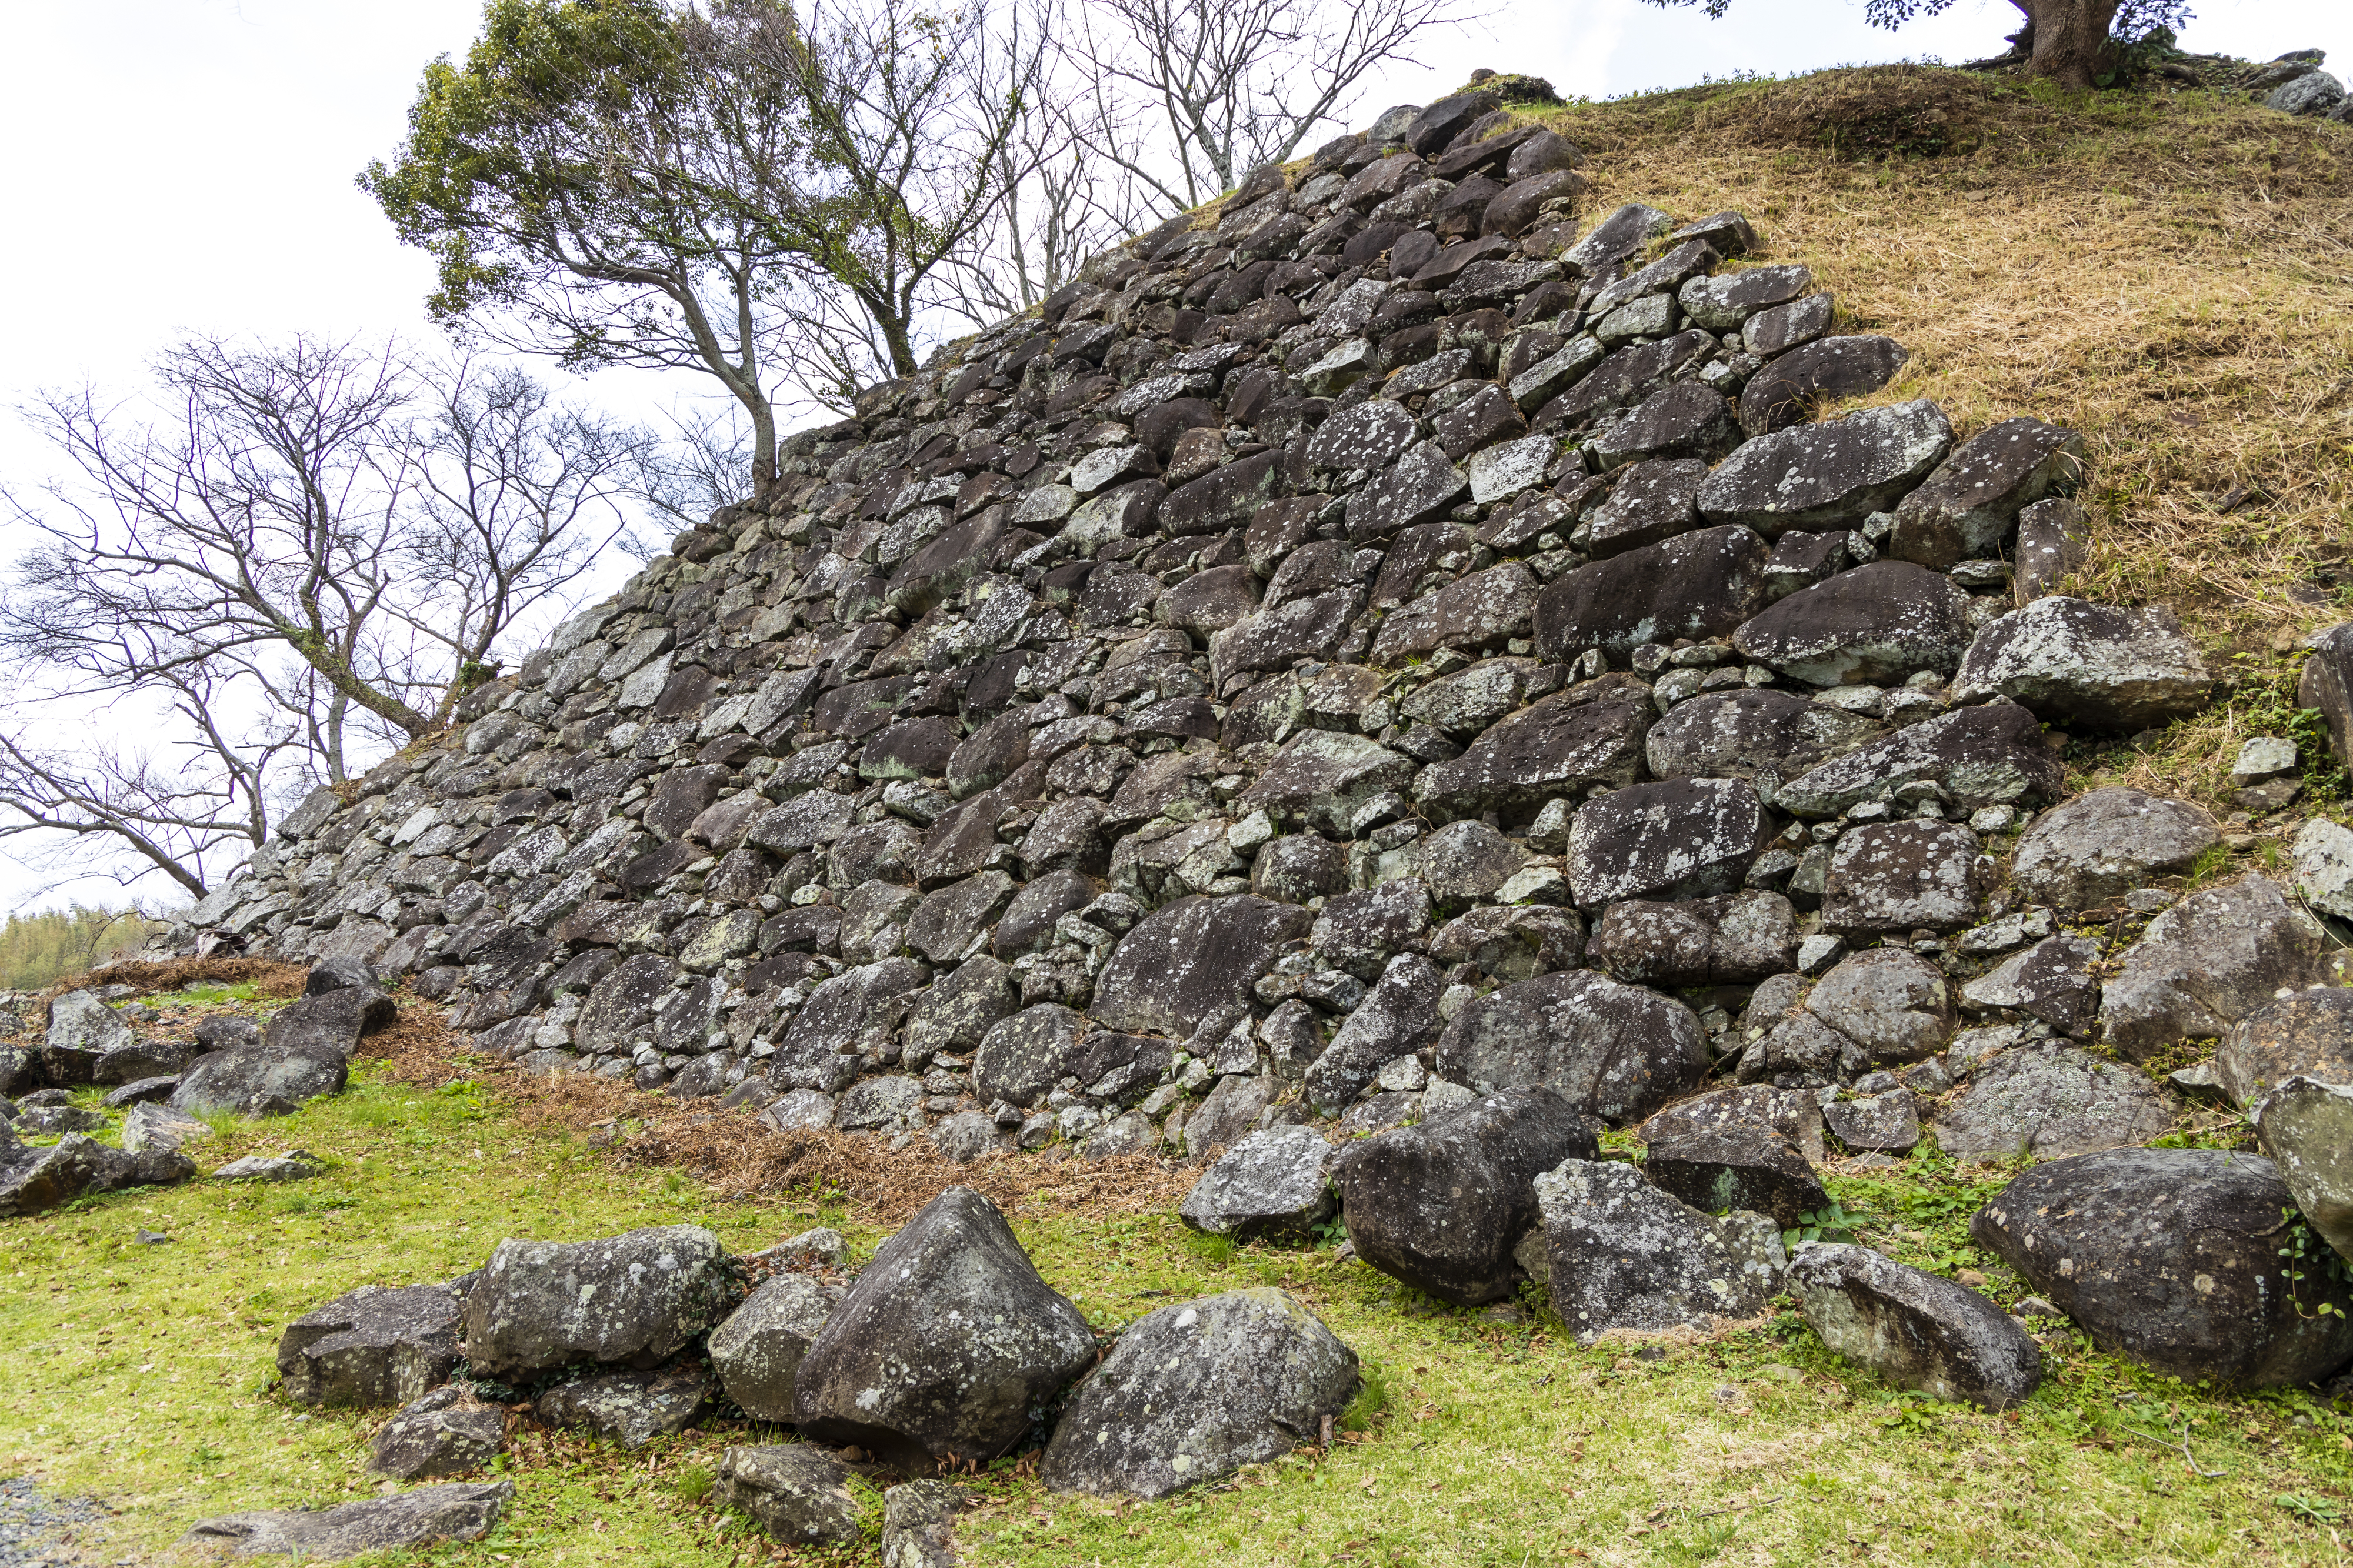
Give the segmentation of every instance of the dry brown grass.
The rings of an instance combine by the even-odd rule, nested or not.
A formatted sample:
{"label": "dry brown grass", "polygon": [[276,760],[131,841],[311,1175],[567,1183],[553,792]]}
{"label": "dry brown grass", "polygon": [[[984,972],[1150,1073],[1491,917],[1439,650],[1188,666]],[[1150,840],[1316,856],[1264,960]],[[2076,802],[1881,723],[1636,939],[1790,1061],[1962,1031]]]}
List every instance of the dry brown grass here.
{"label": "dry brown grass", "polygon": [[165,994],[201,984],[252,984],[263,995],[284,998],[300,996],[308,973],[307,966],[257,958],[226,957],[193,957],[162,961],[137,961],[117,963],[58,980],[39,993],[44,1002],[70,991],[115,984],[131,984],[142,994]]}
{"label": "dry brown grass", "polygon": [[765,1127],[748,1110],[718,1110],[709,1100],[684,1104],[641,1093],[623,1083],[575,1073],[536,1077],[458,1047],[438,1005],[403,994],[399,1022],[363,1041],[357,1056],[382,1062],[395,1080],[429,1089],[463,1076],[485,1082],[511,1117],[528,1130],[579,1137],[620,1167],[677,1170],[727,1197],[804,1194],[843,1202],[862,1220],[887,1226],[901,1224],[949,1186],[971,1186],[1011,1215],[1161,1213],[1175,1207],[1199,1172],[1143,1153],[1099,1162],[1067,1156],[1068,1151],[994,1155],[965,1164],[951,1163],[922,1137],[895,1152],[877,1134],[801,1130],[780,1133]]}
{"label": "dry brown grass", "polygon": [[[2353,127],[2295,120],[2208,94],[2095,95],[2086,100],[1961,73],[1894,67],[1664,94],[1548,114],[1588,149],[1595,211],[1636,199],[1686,216],[1738,207],[1757,225],[1767,259],[1803,260],[1838,297],[1842,329],[1894,335],[1914,356],[1896,382],[1867,401],[1934,398],[1965,434],[2023,412],[2084,431],[2092,455],[2088,500],[2100,526],[2082,589],[2125,604],[2169,603],[2214,653],[2277,650],[2344,614],[2315,580],[2344,561],[2353,478]],[[1860,161],[1851,154],[1921,132],[1934,116],[1965,154]],[[2217,502],[2242,485],[2267,496],[2226,511]]]}

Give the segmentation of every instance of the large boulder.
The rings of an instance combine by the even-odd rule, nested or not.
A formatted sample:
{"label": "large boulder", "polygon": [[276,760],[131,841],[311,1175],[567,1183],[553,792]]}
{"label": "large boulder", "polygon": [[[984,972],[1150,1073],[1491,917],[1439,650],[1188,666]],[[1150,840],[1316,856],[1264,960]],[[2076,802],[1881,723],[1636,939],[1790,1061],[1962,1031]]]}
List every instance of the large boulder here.
{"label": "large boulder", "polygon": [[51,1085],[69,1088],[91,1083],[100,1058],[132,1045],[132,1033],[121,1017],[93,993],[79,989],[56,997],[50,1005],[48,1025],[41,1049],[42,1068]]}
{"label": "large boulder", "polygon": [[2042,815],[2021,838],[2012,858],[2011,879],[2026,893],[2062,910],[2073,912],[2103,905],[2159,877],[2188,872],[2205,853],[2221,843],[2218,826],[2204,810],[2188,802],[2157,797],[2129,787],[2116,786],[2091,791]]}
{"label": "large boulder", "polygon": [[2158,606],[2131,612],[2060,595],[2040,598],[1988,624],[1971,641],[1951,681],[1954,700],[1969,703],[2000,694],[2023,704],[2045,721],[2126,734],[2164,725],[2200,710],[2209,699],[2212,681],[2197,648],[2169,611]]}
{"label": "large boulder", "polygon": [[1879,334],[1823,337],[1789,352],[1777,353],[1774,338],[1788,336],[1771,331],[1778,317],[1797,325],[1798,314],[1818,300],[1824,306],[1815,321],[1827,321],[1828,296],[1817,296],[1754,316],[1747,326],[1750,352],[1773,355],[1740,391],[1739,412],[1742,429],[1754,437],[1803,424],[1818,405],[1829,401],[1861,396],[1884,386],[1908,361],[1908,353],[1894,340]]}
{"label": "large boulder", "polygon": [[1909,782],[1935,782],[1952,804],[1971,811],[1982,806],[2055,800],[2064,792],[2063,767],[2043,742],[2041,725],[2030,709],[2005,701],[1961,710],[1905,727],[1892,735],[1842,752],[1781,784],[1774,798],[1778,808],[1803,817],[1831,817]]}
{"label": "large boulder", "polygon": [[1657,993],[1581,970],[1544,974],[1497,989],[1467,1004],[1448,1026],[1435,1049],[1438,1076],[1483,1093],[1507,1089],[1546,1087],[1565,1098],[1573,1108],[1619,1125],[1638,1121],[1698,1085],[1708,1065],[1703,1029],[1689,1006]]}
{"label": "large boulder", "polygon": [[1643,738],[1654,718],[1650,703],[1618,697],[1589,700],[1574,692],[1545,698],[1493,723],[1457,758],[1422,768],[1414,790],[1426,814],[1435,820],[1451,820],[1494,812],[1510,821],[1525,821],[1552,797],[1582,794],[1598,784],[1614,788],[1632,784],[1641,771]]}
{"label": "large boulder", "polygon": [[2288,901],[2276,883],[2252,872],[2230,882],[2195,891],[2155,918],[2103,986],[2100,1015],[2106,1042],[2128,1060],[2144,1061],[2181,1040],[2220,1037],[2282,989],[2299,989],[2323,980],[2321,930],[2311,916]]}
{"label": "large boulder", "polygon": [[796,1376],[804,1355],[821,1332],[839,1293],[802,1272],[780,1272],[761,1285],[712,1332],[707,1345],[710,1362],[729,1399],[754,1420],[784,1422],[793,1419]]}
{"label": "large boulder", "polygon": [[1644,749],[1651,773],[1661,779],[1690,776],[1750,779],[1767,804],[1772,804],[1781,784],[1879,737],[1879,727],[1868,719],[1788,692],[1767,688],[1706,693],[1677,704],[1647,731]]}
{"label": "large boulder", "polygon": [[1682,1327],[1712,1330],[1721,1322],[1755,1319],[1779,1289],[1785,1259],[1778,1228],[1763,1215],[1738,1212],[1722,1219],[1702,1213],[1650,1184],[1632,1165],[1597,1161],[1591,1155],[1570,1159],[1534,1178],[1533,1192],[1541,1224],[1519,1250],[1530,1274],[1550,1289],[1554,1310],[1583,1345],[1614,1330],[1651,1333]]}
{"label": "large boulder", "polygon": [[174,1545],[182,1551],[226,1552],[237,1557],[281,1553],[306,1560],[337,1560],[367,1552],[415,1548],[437,1542],[478,1541],[487,1536],[513,1496],[513,1483],[501,1481],[491,1484],[448,1483],[314,1510],[248,1510],[199,1521]]}
{"label": "large boulder", "polygon": [[1095,981],[1092,1018],[1102,1027],[1187,1037],[1212,1013],[1247,1005],[1251,986],[1269,971],[1284,945],[1305,932],[1314,917],[1303,908],[1244,894],[1216,898],[1194,895],[1181,898],[1139,922],[1117,945]]}
{"label": "large boulder", "polygon": [[307,976],[303,995],[271,1016],[264,1030],[263,1046],[276,1051],[347,1059],[364,1037],[397,1021],[397,1007],[365,967],[352,960],[330,961],[316,964]]}
{"label": "large boulder", "polygon": [[861,1539],[861,1506],[849,1486],[850,1473],[839,1459],[809,1443],[730,1447],[723,1453],[712,1488],[715,1501],[747,1512],[773,1539],[793,1544],[854,1544]]}
{"label": "large boulder", "polygon": [[1513,1250],[1535,1217],[1531,1180],[1563,1160],[1598,1157],[1597,1129],[1592,1121],[1550,1089],[1534,1086],[1491,1094],[1417,1125],[1381,1133],[1351,1145],[1332,1163],[1349,1237],[1366,1264],[1445,1301],[1470,1306],[1507,1296],[1523,1273]]}
{"label": "large boulder", "polygon": [[1039,1467],[1039,1479],[1050,1490],[1152,1499],[1228,1477],[1246,1465],[1269,1462],[1317,1437],[1324,1420],[1340,1415],[1358,1384],[1357,1356],[1283,1291],[1261,1286],[1161,1308],[1131,1323],[1111,1352],[1071,1396]]}
{"label": "large boulder", "polygon": [[1798,1247],[1784,1278],[1808,1323],[1830,1348],[1901,1386],[1999,1412],[2026,1400],[2040,1384],[2041,1351],[2018,1322],[1978,1292],[1857,1246],[1811,1242]]}
{"label": "large boulder", "polygon": [[1746,658],[1791,679],[1820,687],[1905,680],[1916,673],[1951,674],[1970,644],[1966,595],[1949,577],[1907,563],[1881,560],[1841,573],[1782,598],[1740,626],[1733,636],[1734,647]]}
{"label": "large boulder", "polygon": [[1641,645],[1725,636],[1750,618],[1764,605],[1765,568],[1771,549],[1757,532],[1742,525],[1699,529],[1574,569],[1538,595],[1533,615],[1539,652],[1547,659],[1567,659],[1594,647],[1619,662]]}
{"label": "large boulder", "polygon": [[1941,571],[1963,561],[1995,557],[2021,510],[2059,489],[2072,489],[2083,471],[2085,446],[2080,434],[2026,416],[2000,422],[1968,439],[1897,505],[1887,551],[1894,557]]}
{"label": "large boulder", "polygon": [[388,1287],[360,1286],[296,1320],[281,1334],[276,1357],[287,1397],[304,1404],[362,1407],[408,1404],[448,1381],[459,1358],[458,1331],[460,1306],[457,1295],[444,1286]]}
{"label": "large boulder", "polygon": [[1857,525],[1873,513],[1885,510],[1932,471],[1951,447],[1953,433],[1944,415],[1932,402],[1915,400],[1767,434],[1746,443],[1713,471],[1698,495],[1703,514],[1710,523],[1746,525],[1770,538],[1793,530],[1813,531]]}
{"label": "large boulder", "polygon": [[2293,1195],[2271,1159],[2219,1151],[2129,1149],[2051,1161],[2021,1173],[1972,1218],[1971,1237],[2017,1269],[2031,1287],[2083,1327],[2099,1348],[2137,1359],[2173,1376],[2242,1388],[2310,1383],[2336,1372],[2353,1357],[2353,1288],[2321,1268],[2284,1259],[2295,1217]]}
{"label": "large boulder", "polygon": [[1312,1239],[1315,1226],[1329,1215],[1336,1201],[1326,1173],[1335,1152],[1320,1133],[1305,1126],[1280,1123],[1251,1132],[1230,1145],[1198,1181],[1178,1207],[1178,1218],[1191,1229],[1246,1241],[1263,1237],[1294,1241]]}
{"label": "large boulder", "polygon": [[2064,1035],[2086,1034],[2097,1015],[2099,984],[2094,972],[2101,956],[2100,943],[2089,937],[2056,934],[2016,953],[1962,988],[1963,1005],[1972,1012],[2014,1012],[2042,1021]]}
{"label": "large boulder", "polygon": [[447,1384],[412,1401],[377,1432],[372,1441],[368,1470],[406,1481],[461,1475],[480,1468],[504,1447],[506,1413],[501,1406],[480,1399],[470,1384]]}
{"label": "large boulder", "polygon": [[671,1358],[727,1317],[743,1294],[735,1268],[714,1233],[699,1226],[674,1224],[573,1244],[508,1239],[501,1242],[465,1300],[461,1340],[465,1359],[479,1373],[508,1379],[586,1362],[649,1368]]}
{"label": "large boulder", "polygon": [[903,1473],[921,1474],[949,1465],[987,1462],[1008,1450],[1029,1430],[1031,1407],[1052,1398],[1093,1360],[1094,1336],[1076,1307],[1044,1283],[995,1205],[966,1187],[944,1192],[878,1249],[803,1358],[797,1378],[797,1424],[808,1437],[869,1447]]}
{"label": "large boulder", "polygon": [[2353,988],[2327,984],[2293,992],[2262,1004],[2241,1018],[2222,1037],[2214,1060],[2215,1074],[2224,1090],[2242,1107],[2253,1105],[2290,1078],[2300,1077],[2328,1084],[2353,1085]]}
{"label": "large boulder", "polygon": [[1744,779],[1683,778],[1616,789],[1580,806],[1571,823],[1566,867],[1574,902],[1589,910],[1632,899],[1688,899],[1729,892],[1739,887],[1768,835],[1757,789]]}
{"label": "large boulder", "polygon": [[2003,1051],[1975,1069],[1964,1089],[1934,1117],[1934,1130],[1942,1152],[1963,1160],[2007,1160],[2023,1155],[2050,1159],[2145,1143],[2165,1132],[2176,1111],[2169,1097],[2137,1070],[2056,1043],[2024,1046]]}
{"label": "large boulder", "polygon": [[300,1051],[278,1052],[263,1046],[213,1052],[197,1058],[184,1071],[167,1103],[174,1110],[196,1115],[227,1113],[248,1117],[290,1114],[309,1100],[340,1093],[348,1080],[348,1069],[343,1058]]}
{"label": "large boulder", "polygon": [[2275,1086],[2253,1107],[2252,1116],[2260,1147],[2276,1164],[2304,1219],[2340,1257],[2353,1258],[2353,1086],[2294,1076]]}

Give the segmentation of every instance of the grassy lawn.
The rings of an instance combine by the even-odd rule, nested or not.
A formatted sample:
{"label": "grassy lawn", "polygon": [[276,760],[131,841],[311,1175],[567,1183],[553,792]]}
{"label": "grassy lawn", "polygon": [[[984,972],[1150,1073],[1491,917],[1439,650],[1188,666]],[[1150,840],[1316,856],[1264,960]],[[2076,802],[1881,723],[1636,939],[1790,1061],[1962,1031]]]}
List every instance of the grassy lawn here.
{"label": "grassy lawn", "polygon": [[[2053,1373],[2027,1406],[1997,1418],[1900,1394],[1826,1352],[1790,1312],[1726,1336],[1575,1347],[1542,1312],[1465,1312],[1435,1305],[1334,1251],[1240,1248],[1189,1235],[1168,1214],[1016,1213],[1016,1226],[1046,1278],[1108,1331],[1171,1299],[1269,1282],[1301,1296],[1364,1358],[1368,1386],[1330,1455],[1304,1452],[1207,1493],[1126,1509],[1044,1493],[1020,1458],[972,1482],[988,1500],[964,1526],[966,1555],[980,1563],[1775,1563],[1824,1559],[1933,1563],[2332,1562],[2353,1458],[2353,1419],[2300,1393],[2219,1397],[2093,1352],[2068,1331],[2047,1336]],[[1,1461],[61,1492],[99,1495],[121,1510],[109,1549],[144,1554],[165,1546],[195,1518],[235,1509],[327,1503],[369,1493],[364,1439],[385,1413],[311,1412],[278,1397],[272,1352],[286,1321],[353,1285],[442,1279],[478,1266],[502,1236],[580,1239],[641,1226],[692,1220],[749,1251],[817,1222],[840,1225],[862,1255],[887,1231],[847,1198],[724,1196],[675,1170],[623,1165],[580,1137],[510,1113],[510,1079],[478,1077],[423,1089],[364,1061],[349,1093],[279,1121],[229,1130],[203,1146],[199,1163],[291,1146],[324,1158],[327,1176],[287,1187],[190,1185],[104,1195],[40,1219],[8,1221],[0,1333],[16,1352]],[[702,1500],[721,1449],[772,1433],[727,1422],[629,1454],[525,1422],[502,1468],[519,1488],[513,1512],[491,1539],[386,1561],[729,1564],[780,1557]],[[1924,1155],[1900,1170],[1831,1178],[1833,1193],[1885,1251],[1940,1270],[1987,1269],[1998,1300],[2019,1290],[1967,1242],[1966,1216],[2000,1175],[1970,1177]],[[174,1237],[159,1247],[134,1241],[141,1227]]]}

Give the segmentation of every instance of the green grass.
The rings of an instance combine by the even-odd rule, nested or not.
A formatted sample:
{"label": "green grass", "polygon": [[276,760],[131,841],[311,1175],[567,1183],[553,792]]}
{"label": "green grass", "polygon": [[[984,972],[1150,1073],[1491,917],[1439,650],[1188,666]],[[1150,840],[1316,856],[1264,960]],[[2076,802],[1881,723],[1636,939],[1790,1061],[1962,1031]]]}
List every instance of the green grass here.
{"label": "green grass", "polygon": [[[1794,1563],[1833,1557],[1903,1563],[2334,1562],[2328,1531],[2348,1513],[2353,1421],[2302,1393],[2218,1397],[2094,1352],[2070,1330],[2049,1336],[2052,1375],[2027,1406],[1997,1418],[1899,1393],[1828,1353],[1790,1311],[1722,1340],[1577,1348],[1541,1315],[1517,1322],[1437,1305],[1334,1251],[1231,1247],[1159,1216],[1016,1220],[1044,1276],[1107,1329],[1175,1299],[1264,1282],[1293,1290],[1364,1357],[1366,1385],[1329,1457],[1304,1451],[1216,1489],[1129,1508],[1045,1494],[1018,1458],[972,1481],[989,1500],[963,1529],[967,1560],[983,1564],[1449,1564]],[[112,1546],[145,1553],[208,1513],[346,1500],[378,1489],[362,1468],[378,1413],[306,1411],[276,1396],[273,1348],[287,1321],[353,1285],[443,1279],[478,1266],[502,1236],[574,1239],[690,1219],[748,1251],[818,1222],[840,1224],[862,1254],[882,1233],[807,1200],[718,1201],[674,1172],[617,1171],[579,1143],[516,1128],[478,1084],[416,1090],[361,1065],[348,1095],[261,1126],[235,1125],[202,1148],[200,1163],[297,1145],[327,1160],[328,1175],[295,1186],[189,1186],[102,1195],[39,1219],[5,1221],[0,1339],[14,1349],[0,1460],[62,1492],[99,1494],[121,1510]],[[491,1540],[380,1558],[376,1562],[721,1564],[749,1561],[746,1526],[713,1514],[707,1493],[723,1448],[777,1434],[723,1422],[630,1455],[568,1434],[529,1433],[501,1464],[519,1496]],[[1978,1268],[2004,1303],[2021,1289],[1967,1241],[1968,1215],[2005,1177],[1921,1154],[1897,1169],[1829,1184],[1849,1223],[1894,1257],[1947,1272]],[[136,1245],[140,1226],[172,1234],[168,1246]],[[871,1552],[796,1559],[871,1563]]]}

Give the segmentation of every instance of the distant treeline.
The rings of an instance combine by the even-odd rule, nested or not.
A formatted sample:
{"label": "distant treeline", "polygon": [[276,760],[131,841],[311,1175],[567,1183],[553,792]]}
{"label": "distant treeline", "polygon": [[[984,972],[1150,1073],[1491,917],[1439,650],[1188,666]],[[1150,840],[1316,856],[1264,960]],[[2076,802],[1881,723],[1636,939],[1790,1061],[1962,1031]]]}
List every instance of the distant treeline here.
{"label": "distant treeline", "polygon": [[55,980],[141,950],[155,924],[136,909],[111,910],[72,904],[67,910],[10,915],[0,933],[0,987],[35,990]]}

